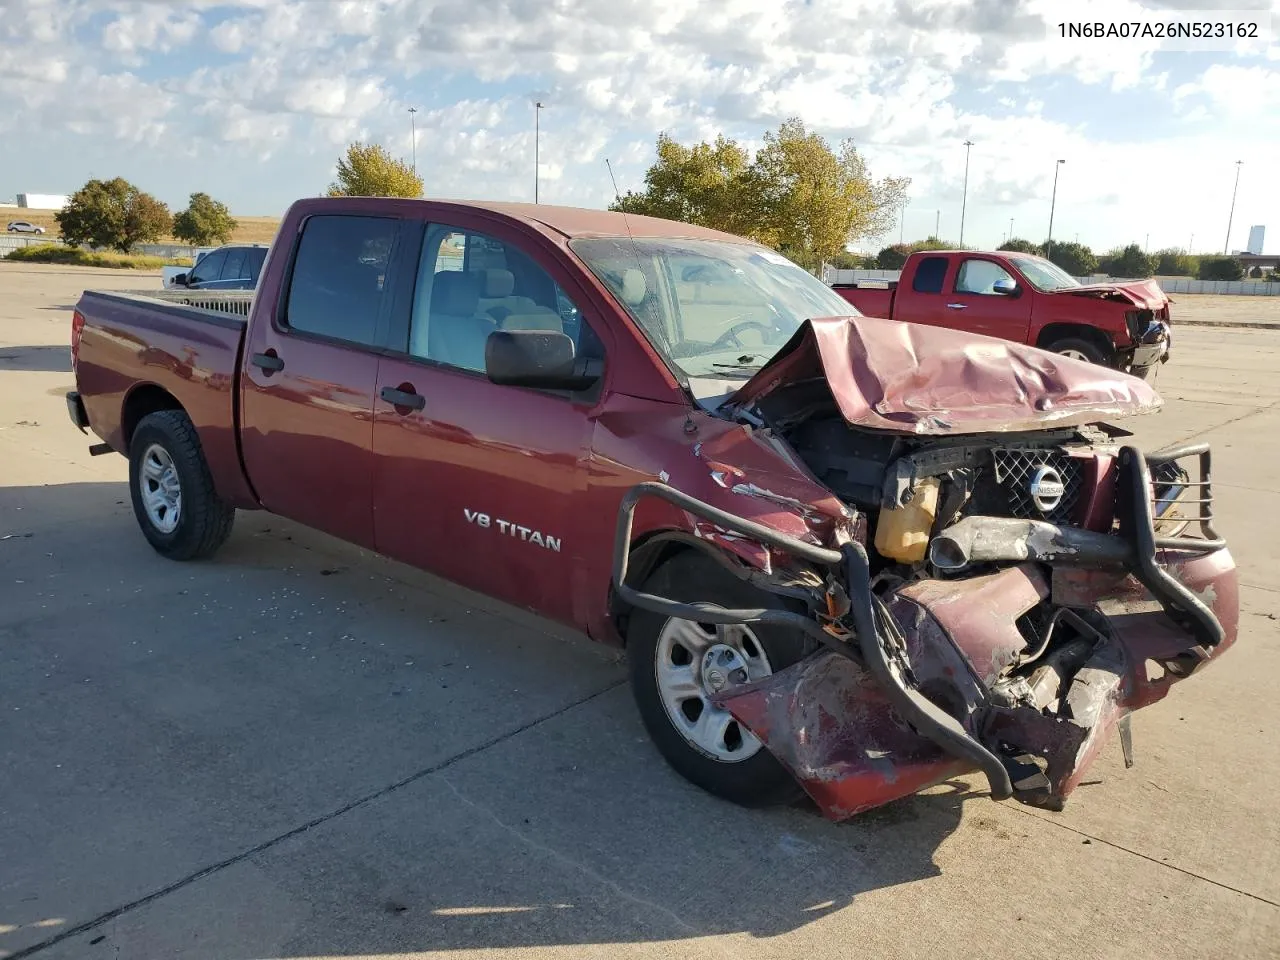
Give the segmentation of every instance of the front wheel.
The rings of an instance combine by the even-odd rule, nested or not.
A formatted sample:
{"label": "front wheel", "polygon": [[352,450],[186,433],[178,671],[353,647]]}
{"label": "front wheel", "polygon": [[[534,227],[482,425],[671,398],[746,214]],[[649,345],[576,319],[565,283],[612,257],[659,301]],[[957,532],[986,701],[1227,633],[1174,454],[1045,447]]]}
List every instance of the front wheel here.
{"label": "front wheel", "polygon": [[130,442],[130,486],[135,516],[146,539],[158,553],[173,560],[191,560],[211,556],[228,539],[236,511],[218,497],[194,427],[186,413],[180,410],[164,410],[147,415],[137,425]]}
{"label": "front wheel", "polygon": [[1107,366],[1110,358],[1104,350],[1092,341],[1083,338],[1069,337],[1054,341],[1047,347],[1050,351],[1067,357]]}
{"label": "front wheel", "polygon": [[[757,681],[804,658],[811,642],[795,631],[768,625],[715,625],[668,617],[637,608],[632,615],[627,630],[627,649],[632,690],[644,725],[664,759],[686,779],[713,794],[740,805],[758,807],[793,801],[803,794],[793,778],[747,728],[710,700],[712,696],[730,687]],[[645,581],[643,591],[683,602],[706,601],[735,608],[784,607],[779,598],[744,584],[714,561],[687,551],[664,564]]]}

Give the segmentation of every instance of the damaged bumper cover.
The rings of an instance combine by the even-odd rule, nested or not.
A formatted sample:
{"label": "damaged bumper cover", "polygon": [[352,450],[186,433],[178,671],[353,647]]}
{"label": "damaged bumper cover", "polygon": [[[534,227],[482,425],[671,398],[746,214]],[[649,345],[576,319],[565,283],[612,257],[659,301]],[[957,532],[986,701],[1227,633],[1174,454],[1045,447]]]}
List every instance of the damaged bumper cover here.
{"label": "damaged bumper cover", "polygon": [[[819,653],[758,682],[726,690],[718,699],[786,766],[829,818],[841,820],[968,771],[982,771],[993,796],[1058,810],[1117,728],[1129,762],[1128,714],[1165,696],[1172,684],[1191,676],[1235,642],[1239,602],[1234,562],[1203,507],[1199,522],[1205,537],[1159,537],[1150,470],[1189,457],[1200,457],[1200,482],[1185,481],[1202,505],[1209,502],[1209,448],[1198,445],[1145,456],[1130,446],[1120,451],[1119,532],[1112,535],[1073,531],[1064,537],[1071,552],[1055,551],[1044,530],[1031,530],[1032,550],[1003,557],[1014,565],[968,579],[918,580],[878,594],[873,590],[866,552],[859,543],[843,543],[838,550],[800,541],[695,500],[662,484],[643,484],[628,493],[620,512],[614,562],[614,588],[624,602],[669,616],[719,623],[768,622],[791,625],[824,644]],[[825,573],[830,591],[815,615],[769,609],[731,610],[712,604],[682,604],[625,585],[634,504],[648,495],[661,498],[700,518],[803,560]],[[1042,648],[1030,656],[1018,621],[1047,599],[1056,613],[1042,628]],[[1078,638],[1043,654],[1064,622]],[[1010,677],[1020,660],[1036,663],[1030,674]]]}

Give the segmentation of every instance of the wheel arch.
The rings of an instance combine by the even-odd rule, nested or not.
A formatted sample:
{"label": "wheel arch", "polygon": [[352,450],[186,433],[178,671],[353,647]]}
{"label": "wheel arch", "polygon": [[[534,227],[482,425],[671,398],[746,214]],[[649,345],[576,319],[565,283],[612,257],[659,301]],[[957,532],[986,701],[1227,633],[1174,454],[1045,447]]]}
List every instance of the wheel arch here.
{"label": "wheel arch", "polygon": [[135,385],[128,393],[123,401],[120,424],[123,452],[127,455],[136,426],[148,415],[163,410],[176,410],[186,412],[180,401],[166,389],[156,384],[148,382]]}
{"label": "wheel arch", "polygon": [[1071,322],[1054,322],[1044,325],[1036,338],[1036,347],[1046,350],[1059,340],[1070,338],[1082,339],[1094,344],[1102,350],[1108,358],[1112,358],[1116,350],[1116,345],[1111,336],[1091,325]]}

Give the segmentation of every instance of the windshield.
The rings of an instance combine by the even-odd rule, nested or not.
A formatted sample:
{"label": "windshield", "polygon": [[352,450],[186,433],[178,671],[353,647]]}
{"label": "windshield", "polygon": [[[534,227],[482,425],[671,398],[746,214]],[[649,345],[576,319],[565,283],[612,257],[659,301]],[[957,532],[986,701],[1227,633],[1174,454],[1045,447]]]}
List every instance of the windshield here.
{"label": "windshield", "polygon": [[773,250],[745,242],[651,238],[586,238],[572,241],[570,247],[619,300],[655,346],[688,378],[747,378],[771,359],[807,318],[859,315],[854,308],[825,284]]}
{"label": "windshield", "polygon": [[1009,257],[1034,287],[1043,292],[1049,292],[1081,285],[1078,281],[1056,265],[1044,258],[1028,256]]}

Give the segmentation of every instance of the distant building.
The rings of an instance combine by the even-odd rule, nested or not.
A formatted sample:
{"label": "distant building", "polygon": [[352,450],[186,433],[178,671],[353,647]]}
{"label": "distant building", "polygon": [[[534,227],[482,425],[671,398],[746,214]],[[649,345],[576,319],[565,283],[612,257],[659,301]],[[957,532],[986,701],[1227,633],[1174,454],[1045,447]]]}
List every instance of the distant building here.
{"label": "distant building", "polygon": [[67,204],[70,198],[66,195],[55,195],[18,193],[17,198],[17,207],[44,210],[62,210]]}
{"label": "distant building", "polygon": [[1255,225],[1250,228],[1248,240],[1246,247],[1246,252],[1256,255],[1263,254],[1263,249],[1265,225]]}

